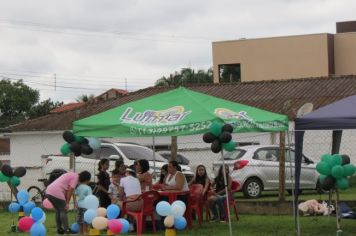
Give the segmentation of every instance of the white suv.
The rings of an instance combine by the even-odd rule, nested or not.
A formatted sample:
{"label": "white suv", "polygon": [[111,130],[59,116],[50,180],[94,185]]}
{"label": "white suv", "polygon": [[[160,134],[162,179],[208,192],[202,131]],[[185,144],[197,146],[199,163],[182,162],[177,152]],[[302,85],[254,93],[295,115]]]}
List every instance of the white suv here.
{"label": "white suv", "polygon": [[[235,151],[226,153],[224,156],[224,161],[230,168],[231,177],[235,180],[239,182],[242,187],[241,189],[246,197],[251,198],[258,198],[263,190],[279,190],[279,146],[273,145],[252,145],[250,146],[246,146],[238,147]],[[303,155],[302,168],[301,166],[300,189],[316,189],[320,192],[319,175],[316,170],[316,166],[313,161],[312,161]],[[285,184],[287,191],[291,193],[292,186],[291,175],[291,169],[294,176],[294,163],[295,151],[290,148],[290,158],[288,156],[289,150],[287,147],[285,156],[286,160],[285,165]],[[221,159],[213,163],[213,167],[215,174],[217,174],[218,168],[223,164]],[[237,170],[233,170],[234,165],[237,161],[241,168]]]}
{"label": "white suv", "polygon": [[[167,160],[157,153],[155,153],[155,166],[153,160],[153,150],[149,148],[137,144],[129,143],[118,143],[102,142],[100,149],[96,150],[90,155],[86,155],[75,157],[75,171],[80,172],[84,170],[91,172],[92,176],[92,180],[96,181],[95,180],[96,175],[98,172],[98,163],[101,159],[105,158],[110,160],[110,166],[109,171],[113,170],[115,166],[115,161],[120,159],[123,160],[125,165],[132,165],[136,160],[145,159],[149,161],[150,167],[150,173],[154,172],[159,176],[160,170],[163,165],[168,163]],[[50,173],[54,169],[63,168],[61,169],[69,170],[69,157],[63,156],[52,156],[47,159],[45,168],[45,172]],[[192,178],[194,174],[191,170],[189,166],[181,165],[182,169],[182,173],[186,176],[187,180]]]}

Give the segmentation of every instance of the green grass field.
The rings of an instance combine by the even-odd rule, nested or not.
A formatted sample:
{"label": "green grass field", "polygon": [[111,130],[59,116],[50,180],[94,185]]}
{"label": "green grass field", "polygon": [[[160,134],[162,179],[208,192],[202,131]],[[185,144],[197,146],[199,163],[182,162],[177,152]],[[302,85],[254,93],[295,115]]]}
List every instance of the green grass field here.
{"label": "green grass field", "polygon": [[[294,235],[294,220],[292,216],[281,216],[259,215],[241,215],[237,223],[234,219],[232,224],[233,228],[233,235],[252,236],[270,235],[275,236],[287,236]],[[301,217],[301,231],[303,236],[327,235],[336,235],[336,224],[335,217],[320,216],[318,217]],[[224,236],[228,235],[228,223],[214,223],[206,222],[200,227],[196,223],[192,230],[178,231],[177,236],[197,235],[216,236]],[[16,216],[4,211],[0,211],[0,235],[30,235],[23,233],[9,233],[10,227],[12,223],[12,218],[16,219]],[[342,220],[341,224],[343,231],[343,236],[349,236],[356,235],[356,220]],[[46,235],[55,235],[56,229],[55,230],[54,216],[53,212],[46,212],[47,218],[45,224],[48,231]],[[69,219],[74,221],[74,214],[70,212]],[[164,230],[155,235],[164,235]],[[134,232],[129,235],[136,235]],[[145,234],[143,235],[153,235],[155,234]]]}

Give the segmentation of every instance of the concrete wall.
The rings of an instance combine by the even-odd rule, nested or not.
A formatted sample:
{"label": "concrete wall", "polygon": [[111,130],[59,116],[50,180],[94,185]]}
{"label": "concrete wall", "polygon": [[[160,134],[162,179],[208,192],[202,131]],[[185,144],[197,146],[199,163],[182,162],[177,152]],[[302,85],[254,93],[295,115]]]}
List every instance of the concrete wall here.
{"label": "concrete wall", "polygon": [[338,75],[345,75],[356,74],[356,33],[341,33],[343,34],[338,34],[334,35],[334,42],[335,62],[335,74]]}

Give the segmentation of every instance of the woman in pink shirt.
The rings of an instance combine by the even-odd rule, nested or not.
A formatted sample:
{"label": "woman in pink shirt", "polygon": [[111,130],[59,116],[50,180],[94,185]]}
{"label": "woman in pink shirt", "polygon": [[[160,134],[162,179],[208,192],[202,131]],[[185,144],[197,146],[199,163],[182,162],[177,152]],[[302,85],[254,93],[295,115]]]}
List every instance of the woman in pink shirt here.
{"label": "woman in pink shirt", "polygon": [[71,231],[68,225],[67,211],[69,207],[69,203],[75,189],[78,183],[79,176],[83,173],[78,174],[78,173],[69,172],[62,175],[48,186],[46,190],[46,196],[52,204],[56,212],[55,220],[56,218],[57,232],[58,234],[71,233]]}

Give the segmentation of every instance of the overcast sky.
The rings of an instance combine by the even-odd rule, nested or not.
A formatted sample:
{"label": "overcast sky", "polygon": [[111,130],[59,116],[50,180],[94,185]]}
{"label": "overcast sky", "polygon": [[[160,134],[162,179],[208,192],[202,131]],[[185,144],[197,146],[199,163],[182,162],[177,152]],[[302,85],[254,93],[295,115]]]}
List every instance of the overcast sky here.
{"label": "overcast sky", "polygon": [[352,0],[244,0],[94,0],[62,0],[58,1],[44,0],[32,1],[0,0],[0,79],[5,77],[13,79],[23,78],[27,85],[40,90],[41,100],[49,98],[55,101],[71,102],[83,94],[98,95],[111,88],[127,89],[131,91],[150,86],[159,78],[186,67],[206,70],[212,66],[212,41],[317,33],[335,33],[335,22],[355,20],[356,1]]}

